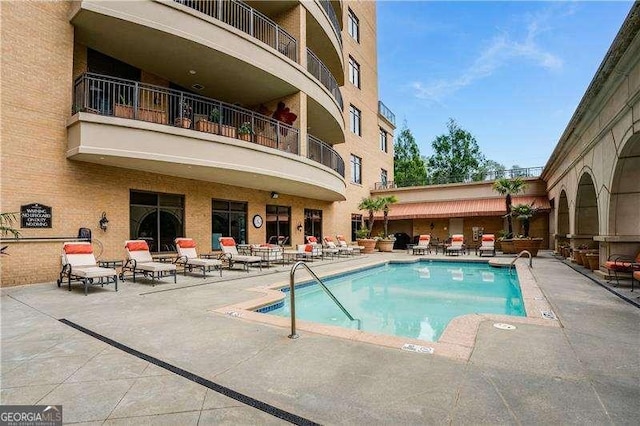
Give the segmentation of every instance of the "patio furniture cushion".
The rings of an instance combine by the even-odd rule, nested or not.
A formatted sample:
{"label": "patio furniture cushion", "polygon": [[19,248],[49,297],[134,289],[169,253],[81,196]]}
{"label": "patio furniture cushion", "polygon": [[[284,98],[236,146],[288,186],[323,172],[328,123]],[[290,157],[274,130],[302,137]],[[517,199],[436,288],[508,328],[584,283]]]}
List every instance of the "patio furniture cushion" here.
{"label": "patio furniture cushion", "polygon": [[108,277],[112,277],[117,274],[117,270],[110,268],[106,268],[95,266],[80,266],[72,269],[73,275],[78,276],[84,278],[93,278]]}
{"label": "patio furniture cushion", "polygon": [[143,240],[136,240],[132,241],[127,241],[126,246],[127,250],[131,252],[136,251],[149,251],[149,248],[147,242]]}
{"label": "patio furniture cushion", "polygon": [[194,240],[190,238],[176,238],[175,242],[176,242],[177,246],[184,249],[191,248],[195,249],[196,248],[196,244]]}
{"label": "patio furniture cushion", "polygon": [[68,243],[63,246],[63,251],[64,249],[65,254],[93,254],[93,249],[91,243]]}

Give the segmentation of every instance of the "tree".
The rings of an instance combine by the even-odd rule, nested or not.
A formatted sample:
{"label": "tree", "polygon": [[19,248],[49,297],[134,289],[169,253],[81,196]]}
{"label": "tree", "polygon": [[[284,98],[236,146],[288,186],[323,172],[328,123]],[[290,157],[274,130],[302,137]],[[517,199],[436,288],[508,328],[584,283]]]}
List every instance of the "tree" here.
{"label": "tree", "polygon": [[379,198],[382,208],[384,215],[384,237],[388,239],[388,214],[390,205],[398,201],[394,194],[389,196]]}
{"label": "tree", "polygon": [[[10,234],[15,238],[20,238],[20,232],[16,229],[13,226],[16,221],[17,213],[0,213],[0,236],[4,237]],[[0,247],[0,254],[8,254],[4,252],[8,246]]]}
{"label": "tree", "polygon": [[358,209],[368,211],[369,215],[368,224],[368,237],[370,237],[373,228],[374,220],[374,213],[380,211],[383,207],[381,202],[381,198],[377,198],[367,197],[368,198],[363,198],[358,206]]}
{"label": "tree", "polygon": [[421,155],[417,144],[405,121],[402,129],[400,133],[396,138],[394,145],[394,178],[395,182],[398,187],[419,186],[427,184],[427,174],[425,162]]}
{"label": "tree", "polygon": [[473,179],[476,180],[490,180],[499,179],[505,177],[506,167],[503,165],[493,160],[486,159],[480,166],[479,175],[482,175],[482,179]]}
{"label": "tree", "polygon": [[506,215],[508,222],[508,232],[506,236],[507,238],[511,238],[513,236],[512,217],[511,213],[512,199],[511,195],[520,193],[524,191],[526,187],[526,183],[520,178],[509,179],[505,178],[501,178],[494,182],[493,189],[501,195],[506,195],[505,201],[506,205]]}
{"label": "tree", "polygon": [[511,216],[515,216],[521,223],[523,228],[523,233],[525,238],[529,238],[530,221],[533,216],[537,213],[538,209],[534,207],[534,203],[529,204],[519,204],[511,207]]}
{"label": "tree", "polygon": [[480,151],[477,141],[469,132],[461,128],[454,119],[450,119],[447,125],[448,133],[438,136],[432,143],[434,154],[428,158],[427,168],[428,167],[430,183],[445,183],[462,182],[470,180],[483,180],[481,165],[485,162],[484,157]]}

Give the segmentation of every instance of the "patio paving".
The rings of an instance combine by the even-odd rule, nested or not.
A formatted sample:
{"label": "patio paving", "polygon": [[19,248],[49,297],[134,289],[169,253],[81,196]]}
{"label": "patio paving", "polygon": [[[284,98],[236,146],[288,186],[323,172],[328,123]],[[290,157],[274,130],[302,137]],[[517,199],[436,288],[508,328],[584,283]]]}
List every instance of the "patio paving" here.
{"label": "patio paving", "polygon": [[[285,421],[112,346],[58,321],[63,318],[136,350],[222,386],[311,421],[323,424],[479,424],[483,423],[556,424],[640,424],[640,310],[546,253],[534,260],[533,274],[563,327],[518,324],[516,331],[497,330],[490,321],[481,323],[473,353],[468,361],[411,352],[302,331],[299,340],[287,339],[290,330],[214,312],[220,308],[258,297],[251,288],[287,281],[290,265],[249,272],[226,272],[224,277],[178,276],[178,285],[168,279],[152,288],[147,282],[121,283],[117,294],[111,286],[92,288],[86,298],[78,285],[70,292],[51,283],[1,289],[1,404],[63,404],[64,423],[127,424],[281,424]],[[390,254],[376,254],[310,264],[317,274],[389,259],[416,258],[400,251]]]}

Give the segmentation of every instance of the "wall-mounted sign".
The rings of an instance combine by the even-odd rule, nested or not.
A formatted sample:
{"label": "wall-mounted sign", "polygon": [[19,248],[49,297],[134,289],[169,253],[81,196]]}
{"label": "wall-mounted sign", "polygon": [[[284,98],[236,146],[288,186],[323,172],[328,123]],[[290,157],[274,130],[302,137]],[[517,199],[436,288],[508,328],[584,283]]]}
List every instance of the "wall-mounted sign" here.
{"label": "wall-mounted sign", "polygon": [[52,211],[51,207],[36,203],[25,205],[21,205],[21,228],[52,228]]}

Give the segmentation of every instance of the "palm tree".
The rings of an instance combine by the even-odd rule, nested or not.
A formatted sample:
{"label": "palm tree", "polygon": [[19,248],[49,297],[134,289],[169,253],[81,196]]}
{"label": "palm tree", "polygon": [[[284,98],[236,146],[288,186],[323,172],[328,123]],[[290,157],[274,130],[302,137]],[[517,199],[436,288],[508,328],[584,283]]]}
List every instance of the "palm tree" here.
{"label": "palm tree", "polygon": [[502,178],[495,181],[493,187],[495,191],[502,195],[506,195],[506,215],[508,223],[508,231],[507,238],[511,238],[513,235],[512,219],[511,214],[512,199],[511,194],[515,195],[524,191],[526,187],[526,183],[521,178],[517,177],[513,179]]}
{"label": "palm tree", "polygon": [[365,197],[367,198],[363,198],[358,206],[358,209],[368,211],[369,215],[368,224],[368,237],[370,237],[373,228],[374,218],[374,213],[380,211],[383,207],[381,202],[381,198]]}
{"label": "palm tree", "polygon": [[538,208],[534,207],[534,203],[529,204],[519,204],[511,207],[511,215],[516,217],[521,222],[523,229],[524,237],[529,238],[530,221],[533,216],[538,212]]}
{"label": "palm tree", "polygon": [[389,196],[379,198],[382,208],[384,215],[384,237],[388,239],[388,214],[390,205],[398,201],[394,194]]}
{"label": "palm tree", "polygon": [[[0,236],[4,237],[10,234],[15,238],[20,237],[20,232],[12,226],[17,221],[16,217],[17,213],[0,213]],[[8,254],[4,252],[8,246],[0,247],[0,254]]]}

